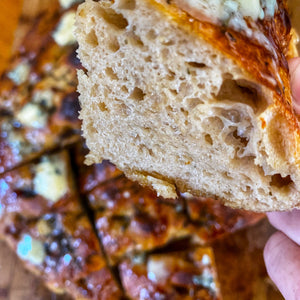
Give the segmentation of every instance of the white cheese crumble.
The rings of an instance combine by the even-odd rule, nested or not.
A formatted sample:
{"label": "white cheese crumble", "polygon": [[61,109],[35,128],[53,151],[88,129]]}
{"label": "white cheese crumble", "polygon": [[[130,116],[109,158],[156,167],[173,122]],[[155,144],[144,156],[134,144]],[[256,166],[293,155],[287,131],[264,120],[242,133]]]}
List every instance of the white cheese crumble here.
{"label": "white cheese crumble", "polygon": [[70,12],[65,13],[60,22],[56,28],[54,34],[53,32],[53,37],[56,43],[61,46],[64,46],[72,44],[76,42],[75,36],[74,36],[73,32],[75,21],[75,12],[72,11]]}
{"label": "white cheese crumble", "polygon": [[204,266],[207,266],[211,264],[211,260],[209,256],[210,255],[204,254],[201,261]]}
{"label": "white cheese crumble", "polygon": [[244,17],[250,17],[255,21],[260,18],[260,19],[264,18],[265,14],[270,17],[274,16],[274,14],[277,8],[277,4],[276,0],[209,0],[178,0],[178,5],[187,8],[187,11],[192,15],[198,11],[199,13],[210,20],[214,23],[220,21],[224,21],[228,20],[233,17],[238,17],[241,22]]}
{"label": "white cheese crumble", "polygon": [[68,183],[67,179],[66,168],[64,162],[57,157],[44,157],[43,161],[38,164],[35,169],[36,173],[33,181],[34,185],[34,191],[47,199],[52,202],[56,202],[68,192]]}
{"label": "white cheese crumble", "polygon": [[7,76],[16,84],[19,85],[25,82],[28,78],[30,71],[30,66],[27,62],[23,62],[16,66],[13,70],[9,72]]}
{"label": "white cheese crumble", "polygon": [[29,262],[35,265],[39,265],[42,264],[46,256],[44,247],[42,242],[39,241],[34,239],[29,235],[28,234],[24,234],[17,247],[17,253],[20,258]]}
{"label": "white cheese crumble", "polygon": [[47,122],[48,114],[41,110],[41,109],[39,105],[32,103],[27,103],[16,115],[16,119],[23,125],[34,128],[39,129],[45,127],[45,126]]}
{"label": "white cheese crumble", "polygon": [[37,226],[38,231],[40,235],[45,236],[51,233],[52,232],[52,228],[51,227],[46,220],[42,219],[38,221]]}
{"label": "white cheese crumble", "polygon": [[47,90],[44,90],[36,91],[33,96],[33,102],[43,106],[47,108],[49,108],[53,107],[54,103],[53,104],[54,94],[52,90],[45,89]]}
{"label": "white cheese crumble", "polygon": [[65,9],[66,9],[72,6],[72,5],[76,3],[81,2],[81,0],[59,0],[60,5]]}
{"label": "white cheese crumble", "polygon": [[244,17],[250,17],[254,20],[256,20],[262,15],[263,11],[259,0],[225,0],[221,9],[224,11],[223,16],[222,14],[221,19],[228,19],[230,18],[230,14],[240,14]]}
{"label": "white cheese crumble", "polygon": [[164,261],[159,259],[153,258],[152,258],[148,260],[147,265],[147,275],[150,280],[156,283],[165,281],[168,278],[169,274],[169,273],[166,266]]}

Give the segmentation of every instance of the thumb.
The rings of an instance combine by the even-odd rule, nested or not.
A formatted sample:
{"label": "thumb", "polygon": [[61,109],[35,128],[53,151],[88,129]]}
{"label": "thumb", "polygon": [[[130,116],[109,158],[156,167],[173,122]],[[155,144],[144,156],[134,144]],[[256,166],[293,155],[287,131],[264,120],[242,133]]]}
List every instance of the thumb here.
{"label": "thumb", "polygon": [[290,76],[291,82],[291,90],[293,98],[293,105],[297,113],[300,114],[300,58],[298,57],[299,58],[294,58],[289,61]]}

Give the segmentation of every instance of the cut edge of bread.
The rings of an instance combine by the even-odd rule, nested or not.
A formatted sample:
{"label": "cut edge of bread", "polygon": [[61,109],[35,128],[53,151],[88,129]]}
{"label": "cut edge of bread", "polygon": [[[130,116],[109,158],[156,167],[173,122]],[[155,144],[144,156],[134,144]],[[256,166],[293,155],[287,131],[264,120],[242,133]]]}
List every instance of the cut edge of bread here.
{"label": "cut edge of bread", "polygon": [[90,151],[86,160],[88,164],[97,163],[104,159],[109,159],[119,167],[129,178],[154,189],[164,198],[175,198],[178,191],[200,196],[216,198],[229,206],[257,211],[288,210],[300,206],[300,168],[299,127],[297,119],[288,105],[284,105],[273,90],[261,84],[231,59],[200,38],[180,27],[167,15],[153,6],[151,0],[118,0],[113,3],[108,1],[95,2],[88,0],[78,8],[76,34],[79,43],[79,56],[87,72],[78,71],[83,133]]}

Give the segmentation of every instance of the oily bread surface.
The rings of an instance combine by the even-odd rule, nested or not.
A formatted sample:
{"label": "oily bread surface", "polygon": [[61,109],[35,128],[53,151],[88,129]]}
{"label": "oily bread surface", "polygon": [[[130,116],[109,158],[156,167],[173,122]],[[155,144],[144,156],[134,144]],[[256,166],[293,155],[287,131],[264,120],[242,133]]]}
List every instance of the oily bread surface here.
{"label": "oily bread surface", "polygon": [[79,56],[87,72],[79,71],[79,88],[82,110],[83,130],[90,152],[87,158],[88,164],[109,159],[125,172],[127,176],[145,185],[149,185],[166,198],[176,197],[177,191],[190,193],[200,196],[210,196],[221,199],[227,205],[259,211],[286,210],[299,205],[300,194],[297,188],[300,182],[299,161],[299,126],[291,106],[288,73],[285,60],[281,57],[273,68],[267,71],[269,83],[262,84],[258,78],[265,75],[243,68],[243,63],[218,45],[203,37],[205,31],[209,37],[214,35],[213,29],[194,25],[189,27],[178,21],[178,15],[181,19],[186,15],[174,13],[175,6],[168,10],[160,3],[149,1],[130,1],[120,0],[115,2],[103,1],[99,2],[87,1],[78,9],[76,35],[79,42]]}

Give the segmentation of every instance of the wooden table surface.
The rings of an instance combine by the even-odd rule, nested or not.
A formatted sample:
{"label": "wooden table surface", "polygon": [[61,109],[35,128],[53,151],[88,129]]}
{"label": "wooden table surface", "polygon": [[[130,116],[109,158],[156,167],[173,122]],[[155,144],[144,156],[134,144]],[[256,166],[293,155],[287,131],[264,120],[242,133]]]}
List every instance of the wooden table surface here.
{"label": "wooden table surface", "polygon": [[[67,299],[67,296],[58,296],[51,293],[45,288],[40,280],[26,271],[15,255],[4,243],[0,241],[0,300],[58,300]],[[0,74],[5,68],[13,50],[20,40],[18,36],[22,35],[27,24],[30,26],[31,19],[42,10],[46,9],[48,4],[52,0],[0,0],[0,28],[2,28],[0,35]],[[292,15],[294,22],[294,26],[300,29],[300,0],[290,0],[290,4]],[[16,30],[19,18],[22,14],[23,29]]]}

